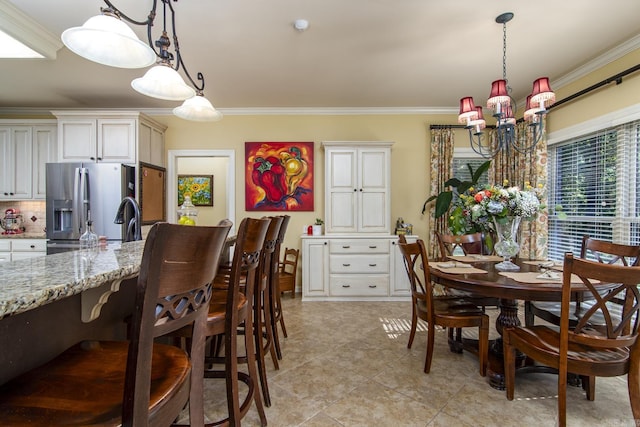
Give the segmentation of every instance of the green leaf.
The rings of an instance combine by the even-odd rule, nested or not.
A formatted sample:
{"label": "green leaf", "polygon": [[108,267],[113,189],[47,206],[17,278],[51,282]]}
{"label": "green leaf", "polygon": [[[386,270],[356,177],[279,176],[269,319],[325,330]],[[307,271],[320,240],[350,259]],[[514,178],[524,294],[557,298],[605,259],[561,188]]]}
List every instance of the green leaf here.
{"label": "green leaf", "polygon": [[453,192],[449,191],[444,191],[437,196],[434,217],[439,218],[447,212],[450,206],[453,196]]}
{"label": "green leaf", "polygon": [[445,187],[450,186],[456,188],[461,184],[461,181],[459,179],[455,178],[451,178],[444,183]]}
{"label": "green leaf", "polygon": [[485,162],[481,165],[478,168],[475,172],[476,173],[472,173],[472,179],[474,183],[477,183],[480,178],[482,175],[484,173],[489,169],[491,161],[490,160]]}

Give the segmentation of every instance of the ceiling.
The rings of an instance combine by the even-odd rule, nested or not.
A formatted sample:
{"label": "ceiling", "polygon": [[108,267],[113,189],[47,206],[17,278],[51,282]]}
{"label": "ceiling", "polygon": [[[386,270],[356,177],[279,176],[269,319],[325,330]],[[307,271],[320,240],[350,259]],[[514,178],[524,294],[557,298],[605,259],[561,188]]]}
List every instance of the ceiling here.
{"label": "ceiling", "polygon": [[[529,1],[487,0],[481,1],[387,0],[180,0],[174,3],[177,30],[184,61],[192,77],[201,71],[206,78],[205,96],[219,109],[363,108],[455,110],[461,97],[472,96],[482,105],[488,96],[491,82],[502,77],[502,25],[495,22],[496,15],[512,11],[516,16],[507,25],[507,72],[514,99],[521,100],[530,92],[533,79],[548,75],[554,88],[569,73],[616,47],[640,38],[640,0],[547,0]],[[180,104],[146,97],[131,89],[130,81],[142,75],[145,71],[111,68],[85,60],[61,46],[54,60],[0,59],[0,109],[120,108],[135,109],[170,109]],[[0,0],[19,8],[57,37],[67,28],[81,25],[105,4],[100,0]],[[113,4],[132,19],[145,20],[153,0],[113,0]],[[311,25],[305,33],[295,30],[292,23],[299,18],[307,19]],[[162,27],[161,4],[152,37],[156,40]],[[146,31],[141,27],[134,27],[140,38],[146,41]]]}

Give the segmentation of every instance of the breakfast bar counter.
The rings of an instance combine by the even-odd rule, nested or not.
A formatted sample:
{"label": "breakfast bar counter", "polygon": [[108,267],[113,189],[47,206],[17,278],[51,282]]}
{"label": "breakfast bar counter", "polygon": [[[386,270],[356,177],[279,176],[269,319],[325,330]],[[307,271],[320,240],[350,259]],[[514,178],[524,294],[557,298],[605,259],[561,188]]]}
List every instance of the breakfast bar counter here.
{"label": "breakfast bar counter", "polygon": [[0,349],[0,384],[47,361],[77,342],[86,339],[124,339],[126,335],[125,318],[133,311],[136,282],[145,241],[134,242],[111,244],[104,248],[90,261],[78,251],[55,254],[0,264]]}
{"label": "breakfast bar counter", "polygon": [[93,260],[89,261],[78,251],[68,252],[0,264],[0,319],[34,309],[70,296],[94,289],[111,282],[135,276],[139,272],[141,258],[145,241],[138,241],[119,244],[113,244],[101,249]]}

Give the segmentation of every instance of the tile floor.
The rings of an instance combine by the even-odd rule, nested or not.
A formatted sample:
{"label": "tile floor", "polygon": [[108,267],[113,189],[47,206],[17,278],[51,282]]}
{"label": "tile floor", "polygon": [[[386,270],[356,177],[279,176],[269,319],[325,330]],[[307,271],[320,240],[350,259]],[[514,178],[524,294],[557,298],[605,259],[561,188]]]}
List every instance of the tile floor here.
{"label": "tile floor", "polygon": [[[477,358],[469,353],[457,354],[449,352],[445,332],[441,329],[436,336],[435,352],[430,375],[423,373],[426,334],[423,329],[417,333],[412,350],[407,348],[410,302],[302,302],[298,294],[295,299],[283,297],[285,320],[289,337],[282,341],[283,357],[278,371],[274,370],[269,356],[267,361],[272,406],[265,409],[269,426],[279,427],[412,426],[555,426],[557,421],[556,377],[548,374],[528,374],[517,377],[514,401],[507,401],[504,392],[490,388],[487,380],[479,375]],[[569,426],[636,426],[631,414],[625,377],[597,379],[596,399],[592,402],[586,400],[581,388],[569,387],[567,417]],[[226,415],[223,380],[208,379],[205,385],[206,416],[213,420]],[[243,421],[243,426],[260,426],[256,411],[252,408]],[[488,313],[495,316],[496,310],[488,309]]]}

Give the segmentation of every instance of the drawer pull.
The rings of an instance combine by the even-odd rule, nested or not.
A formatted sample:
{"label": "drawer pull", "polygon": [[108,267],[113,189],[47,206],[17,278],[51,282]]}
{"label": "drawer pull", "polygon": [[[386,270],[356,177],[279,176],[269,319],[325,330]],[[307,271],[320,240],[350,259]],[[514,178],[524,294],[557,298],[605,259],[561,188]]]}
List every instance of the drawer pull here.
{"label": "drawer pull", "polygon": [[343,263],[342,265],[346,267],[348,267],[352,264],[348,263]]}
{"label": "drawer pull", "polygon": [[350,285],[346,284],[342,285],[343,288],[350,288]]}
{"label": "drawer pull", "polygon": [[378,265],[374,263],[375,264],[369,264],[370,267],[374,267]]}
{"label": "drawer pull", "polygon": [[373,289],[374,288],[378,287],[376,286],[378,285],[369,285],[368,287]]}
{"label": "drawer pull", "polygon": [[346,246],[342,246],[343,249],[348,249],[351,247],[347,245]]}
{"label": "drawer pull", "polygon": [[378,247],[374,245],[375,246],[369,246],[370,249],[375,249]]}
{"label": "drawer pull", "polygon": [[34,249],[35,247],[36,246],[32,244],[31,246],[30,244],[30,248]]}

